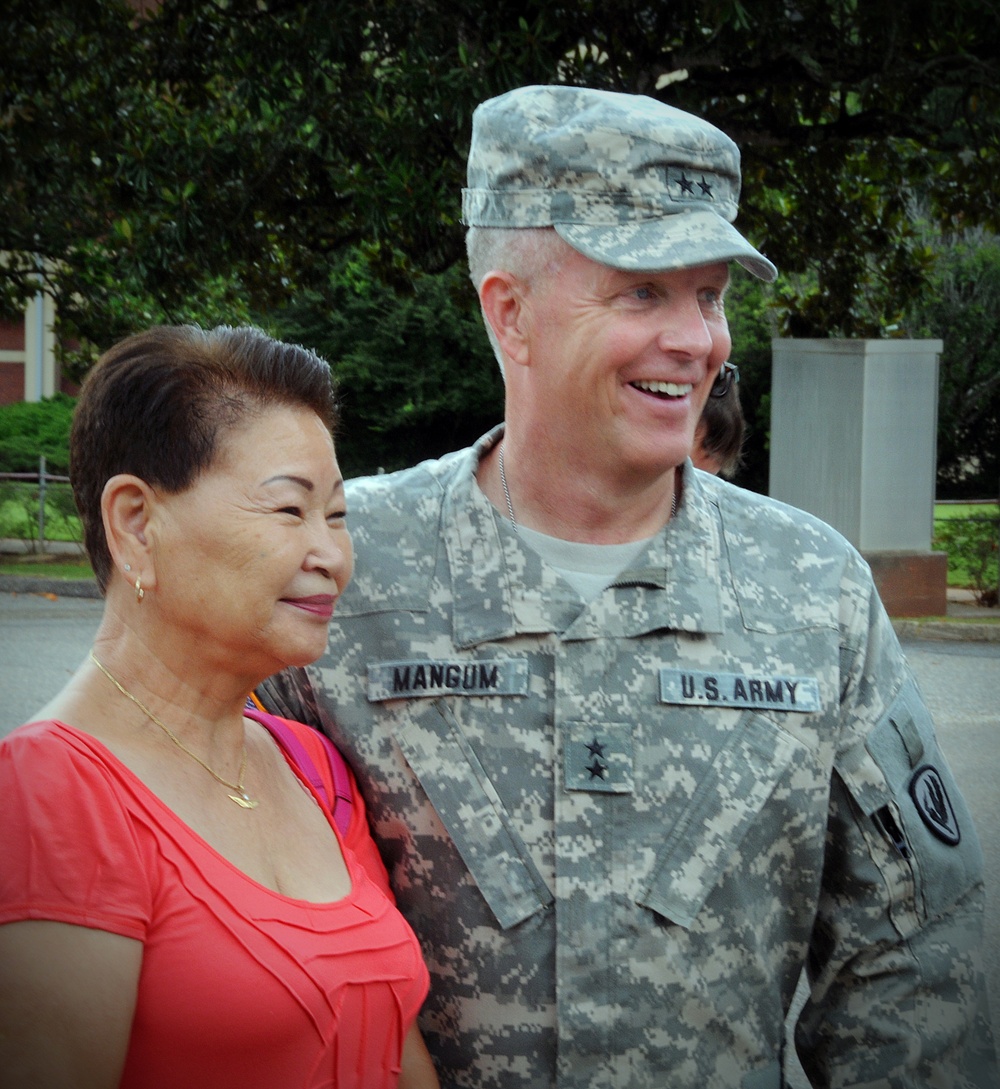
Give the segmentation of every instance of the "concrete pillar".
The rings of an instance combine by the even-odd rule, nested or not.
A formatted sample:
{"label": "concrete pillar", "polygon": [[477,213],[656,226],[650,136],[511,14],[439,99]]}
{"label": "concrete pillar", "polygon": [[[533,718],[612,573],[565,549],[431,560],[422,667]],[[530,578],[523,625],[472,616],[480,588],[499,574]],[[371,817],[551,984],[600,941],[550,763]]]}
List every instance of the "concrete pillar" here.
{"label": "concrete pillar", "polygon": [[25,369],[24,376],[24,401],[35,402],[54,395],[57,388],[56,378],[57,372],[55,357],[55,336],[54,332],[55,308],[52,298],[44,292],[40,291],[26,303],[24,318]]}
{"label": "concrete pillar", "polygon": [[935,491],[938,363],[943,344],[941,340],[889,340],[777,339],[772,342],[773,360],[770,461],[770,495],[811,512],[841,532],[868,559],[888,611],[894,616],[942,615],[946,612],[947,555],[931,551]]}

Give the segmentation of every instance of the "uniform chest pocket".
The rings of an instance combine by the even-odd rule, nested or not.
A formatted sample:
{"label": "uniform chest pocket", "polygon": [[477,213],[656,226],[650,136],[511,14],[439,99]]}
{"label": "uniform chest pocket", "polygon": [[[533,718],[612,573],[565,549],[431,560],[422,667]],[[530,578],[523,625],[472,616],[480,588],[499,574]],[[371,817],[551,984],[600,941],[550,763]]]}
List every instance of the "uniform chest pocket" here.
{"label": "uniform chest pocket", "polygon": [[434,700],[418,718],[411,718],[393,734],[500,926],[509,929],[553,902],[552,893],[534,864],[494,786],[444,700]]}
{"label": "uniform chest pocket", "polygon": [[718,753],[659,850],[648,882],[637,898],[637,902],[683,927],[690,927],[736,851],[796,755],[805,755],[807,748],[760,714],[745,712],[727,743]]}

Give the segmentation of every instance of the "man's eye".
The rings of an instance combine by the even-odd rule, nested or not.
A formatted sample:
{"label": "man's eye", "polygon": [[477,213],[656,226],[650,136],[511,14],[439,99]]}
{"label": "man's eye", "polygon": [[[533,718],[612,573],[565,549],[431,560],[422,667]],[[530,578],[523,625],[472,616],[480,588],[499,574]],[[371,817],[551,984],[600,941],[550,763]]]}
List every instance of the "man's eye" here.
{"label": "man's eye", "polygon": [[301,508],[297,506],[287,506],[279,509],[279,513],[287,513],[300,518],[302,514]]}

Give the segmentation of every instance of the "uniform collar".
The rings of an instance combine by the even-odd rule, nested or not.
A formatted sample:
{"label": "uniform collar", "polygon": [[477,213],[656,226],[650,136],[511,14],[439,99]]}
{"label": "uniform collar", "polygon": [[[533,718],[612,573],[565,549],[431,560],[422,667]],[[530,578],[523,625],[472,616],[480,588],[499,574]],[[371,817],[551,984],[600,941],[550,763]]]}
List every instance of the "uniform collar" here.
{"label": "uniform collar", "polygon": [[451,579],[454,641],[461,648],[525,634],[561,633],[563,640],[637,636],[659,629],[718,634],[722,630],[720,592],[720,532],[718,515],[690,462],[683,468],[683,501],[675,517],[614,583],[616,589],[583,606],[574,591],[520,539],[478,486],[476,472],[483,457],[498,443],[503,433],[502,424],[481,439],[457,465],[453,486],[445,491],[441,523]]}

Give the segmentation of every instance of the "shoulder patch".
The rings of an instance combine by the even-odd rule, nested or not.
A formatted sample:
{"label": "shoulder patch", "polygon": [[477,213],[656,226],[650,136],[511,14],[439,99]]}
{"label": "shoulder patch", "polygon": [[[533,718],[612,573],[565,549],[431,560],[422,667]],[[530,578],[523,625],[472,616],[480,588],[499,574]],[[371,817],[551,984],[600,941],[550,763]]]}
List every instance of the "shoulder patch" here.
{"label": "shoulder patch", "polygon": [[935,836],[950,846],[957,846],[961,839],[961,832],[952,804],[940,775],[932,765],[924,765],[917,770],[911,778],[909,785],[909,792],[920,817]]}

